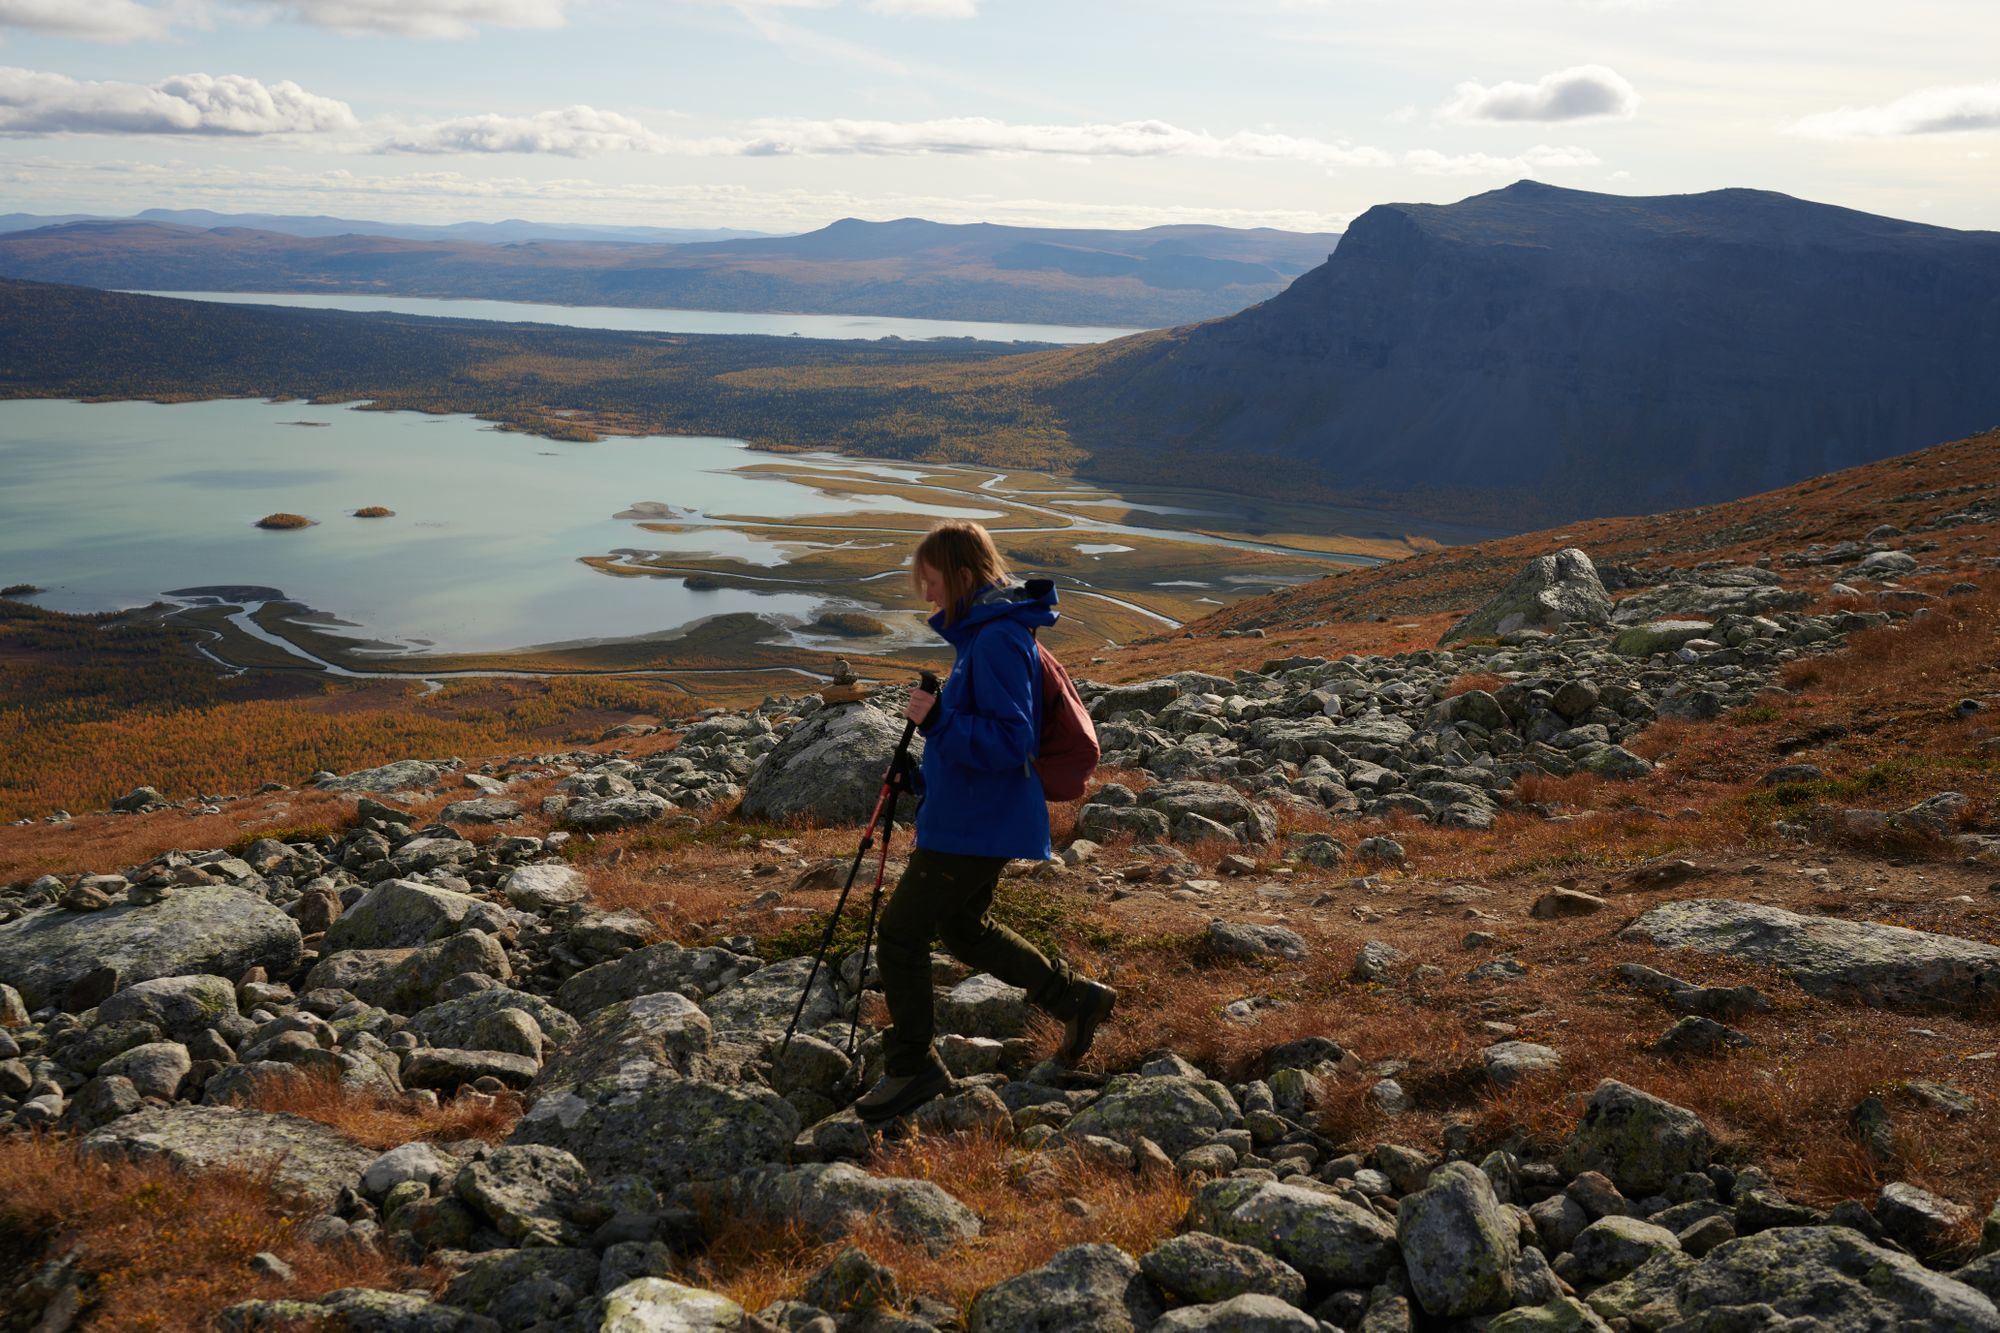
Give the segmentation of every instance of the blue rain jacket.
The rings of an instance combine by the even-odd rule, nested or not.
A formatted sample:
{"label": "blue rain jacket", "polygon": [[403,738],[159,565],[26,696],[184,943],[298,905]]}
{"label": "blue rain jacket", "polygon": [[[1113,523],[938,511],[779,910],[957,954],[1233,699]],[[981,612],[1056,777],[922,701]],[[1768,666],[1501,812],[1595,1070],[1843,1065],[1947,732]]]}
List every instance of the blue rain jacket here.
{"label": "blue rain jacket", "polygon": [[1050,822],[1041,782],[1033,767],[1042,725],[1042,674],[1032,631],[1057,622],[1056,595],[1051,579],[1036,579],[1010,589],[991,584],[970,598],[957,621],[946,627],[942,611],[930,617],[930,625],[955,648],[956,657],[927,726],[921,768],[923,798],[916,816],[916,846],[939,852],[991,857],[1045,859],[1050,855]]}

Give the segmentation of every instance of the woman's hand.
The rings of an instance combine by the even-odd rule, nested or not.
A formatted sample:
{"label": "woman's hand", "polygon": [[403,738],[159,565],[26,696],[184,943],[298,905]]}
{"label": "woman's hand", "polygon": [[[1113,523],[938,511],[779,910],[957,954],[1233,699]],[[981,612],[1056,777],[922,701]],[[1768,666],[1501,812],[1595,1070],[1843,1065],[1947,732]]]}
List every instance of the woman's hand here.
{"label": "woman's hand", "polygon": [[918,688],[913,688],[902,716],[913,723],[921,724],[927,719],[936,703],[936,695]]}

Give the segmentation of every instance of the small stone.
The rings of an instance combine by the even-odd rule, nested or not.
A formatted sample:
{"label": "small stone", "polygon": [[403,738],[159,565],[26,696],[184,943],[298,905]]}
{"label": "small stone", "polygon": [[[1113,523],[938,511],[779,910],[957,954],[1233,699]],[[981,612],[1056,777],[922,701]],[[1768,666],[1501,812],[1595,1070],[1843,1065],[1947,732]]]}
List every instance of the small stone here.
{"label": "small stone", "polygon": [[1540,896],[1530,909],[1530,915],[1537,919],[1552,919],[1576,917],[1594,914],[1609,906],[1608,901],[1594,895],[1574,890],[1558,888]]}
{"label": "small stone", "polygon": [[1748,1048],[1756,1044],[1742,1033],[1710,1018],[1690,1013],[1679,1020],[1652,1044],[1651,1050],[1657,1054],[1672,1056],[1714,1055],[1727,1050]]}
{"label": "small stone", "polygon": [[294,1280],[295,1273],[291,1266],[276,1254],[269,1251],[261,1251],[252,1256],[249,1262],[251,1271],[261,1277],[282,1283],[288,1283]]}

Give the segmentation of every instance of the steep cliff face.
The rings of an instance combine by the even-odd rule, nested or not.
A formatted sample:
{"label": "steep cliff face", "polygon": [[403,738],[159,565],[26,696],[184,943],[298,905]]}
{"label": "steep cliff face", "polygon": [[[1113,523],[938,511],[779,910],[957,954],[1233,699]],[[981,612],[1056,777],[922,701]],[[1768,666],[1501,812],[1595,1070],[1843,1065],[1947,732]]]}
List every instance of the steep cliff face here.
{"label": "steep cliff face", "polygon": [[1062,396],[1076,439],[1111,459],[1132,450],[1272,456],[1312,463],[1329,481],[1367,493],[1454,490],[1511,492],[1539,518],[1653,509],[1749,493],[1978,430],[2000,419],[2000,234],[1927,227],[1744,189],[1646,200],[1597,195],[1524,183],[1448,206],[1380,205],[1356,219],[1333,258],[1277,296],[1236,316],[1192,327],[1077,382]]}

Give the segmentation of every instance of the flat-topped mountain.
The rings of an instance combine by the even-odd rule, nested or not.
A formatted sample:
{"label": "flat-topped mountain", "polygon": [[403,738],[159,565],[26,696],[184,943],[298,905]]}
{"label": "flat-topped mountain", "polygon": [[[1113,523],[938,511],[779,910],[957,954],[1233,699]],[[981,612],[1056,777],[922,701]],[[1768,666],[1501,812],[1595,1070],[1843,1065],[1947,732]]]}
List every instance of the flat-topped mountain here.
{"label": "flat-topped mountain", "polygon": [[143,218],[69,221],[27,230],[0,231],[0,275],[113,289],[346,292],[667,308],[860,314],[949,319],[1155,327],[1229,314],[1273,295],[1324,259],[1339,239],[1336,234],[1178,226],[1123,231],[940,223],[914,218],[877,223],[849,218],[799,236],[734,238],[693,243],[635,243],[635,238],[570,236],[521,239],[505,231],[467,233],[455,228],[331,233],[324,227],[278,225],[192,225]]}
{"label": "flat-topped mountain", "polygon": [[1359,217],[1328,262],[1242,315],[1077,356],[1050,395],[1073,443],[1119,472],[1221,456],[1256,456],[1296,466],[1354,494],[1485,494],[1536,518],[1643,511],[1740,495],[1969,433],[2000,421],[2000,235],[1919,225],[1747,189],[1654,198],[1609,197],[1526,182],[1450,205],[1382,204]]}

